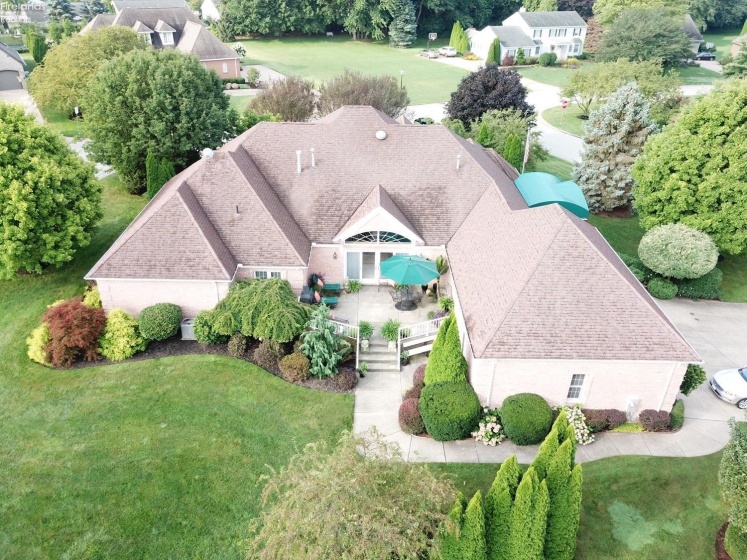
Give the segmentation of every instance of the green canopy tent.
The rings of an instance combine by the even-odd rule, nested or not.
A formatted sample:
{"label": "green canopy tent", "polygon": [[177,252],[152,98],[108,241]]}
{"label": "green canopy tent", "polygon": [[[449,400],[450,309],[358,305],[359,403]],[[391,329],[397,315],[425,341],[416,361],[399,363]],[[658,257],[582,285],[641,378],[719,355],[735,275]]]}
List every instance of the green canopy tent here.
{"label": "green canopy tent", "polygon": [[589,215],[588,205],[580,187],[574,181],[564,181],[550,174],[541,172],[531,172],[522,174],[514,181],[519,191],[530,208],[554,203],[558,204],[582,219],[587,219]]}
{"label": "green canopy tent", "polygon": [[397,308],[403,310],[410,310],[415,308],[415,306],[409,286],[416,285],[424,285],[440,276],[437,270],[435,262],[429,260],[418,256],[408,255],[394,255],[380,264],[381,275],[407,287],[402,302],[397,304]]}

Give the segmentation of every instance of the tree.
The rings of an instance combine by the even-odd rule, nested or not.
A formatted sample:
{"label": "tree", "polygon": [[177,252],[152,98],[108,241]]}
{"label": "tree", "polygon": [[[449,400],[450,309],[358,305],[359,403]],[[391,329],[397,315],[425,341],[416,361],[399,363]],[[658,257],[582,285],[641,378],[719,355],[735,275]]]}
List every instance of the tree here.
{"label": "tree", "polygon": [[[560,11],[576,11],[582,18],[588,22],[593,16],[593,10],[594,0],[558,0],[558,5],[557,9]],[[588,27],[587,29],[587,39],[588,37]]]}
{"label": "tree", "polygon": [[356,39],[369,37],[377,41],[385,39],[385,31],[391,20],[391,16],[394,0],[358,0],[348,6],[347,14],[342,24],[345,31],[351,34],[355,40]]}
{"label": "tree", "polygon": [[107,13],[107,9],[104,3],[100,0],[90,0],[88,1],[84,1],[82,7],[82,15],[87,19],[93,19],[97,14]]}
{"label": "tree", "polygon": [[730,77],[742,77],[747,75],[747,50],[740,50],[740,52],[728,63],[723,66],[723,75]]}
{"label": "tree", "polygon": [[547,527],[544,546],[545,560],[573,560],[575,555],[577,535],[580,521],[582,480],[582,469],[581,465],[574,466],[575,449],[573,444],[574,440],[573,436],[562,443],[556,452],[548,468],[546,481],[550,505],[547,520]]}
{"label": "tree", "polygon": [[401,87],[394,77],[385,75],[377,76],[365,76],[359,72],[346,70],[342,75],[333,78],[323,83],[320,90],[318,105],[320,115],[326,115],[345,105],[369,105],[394,118],[403,114],[409,102],[409,98],[405,89]]}
{"label": "tree", "polygon": [[343,337],[337,334],[336,327],[329,318],[329,309],[324,305],[320,305],[313,312],[308,325],[309,330],[302,335],[303,342],[300,348],[310,361],[310,374],[320,378],[332,377],[338,373],[338,365],[351,346]]}
{"label": "tree", "polygon": [[742,535],[747,534],[747,423],[743,422],[736,423],[733,419],[730,419],[731,439],[724,449],[719,469],[718,478],[722,496],[729,509],[728,518],[731,526]]}
{"label": "tree", "polygon": [[144,50],[148,47],[133,30],[120,26],[113,26],[80,35],[76,35],[64,41],[49,52],[45,58],[44,65],[37,66],[31,73],[28,82],[29,90],[40,107],[53,109],[59,111],[72,111],[73,107],[82,105],[83,93],[100,67],[106,62],[121,54],[134,50]]}
{"label": "tree", "polygon": [[650,135],[657,132],[658,128],[651,118],[648,103],[634,82],[618,89],[601,108],[593,112],[585,126],[584,147],[580,163],[573,169],[573,178],[578,183],[585,196],[591,212],[608,211],[627,206],[631,203],[633,185],[632,166],[638,156],[642,153],[644,144]]}
{"label": "tree", "polygon": [[482,493],[478,490],[471,499],[466,509],[464,517],[464,524],[460,536],[461,560],[486,560],[485,523],[485,518],[482,503]]}
{"label": "tree", "polygon": [[603,26],[607,27],[617,20],[622,13],[628,10],[643,8],[664,8],[669,13],[679,16],[683,16],[688,10],[689,0],[596,0],[593,5],[593,11],[595,15],[595,19]]}
{"label": "tree", "polygon": [[450,382],[466,382],[467,378],[468,365],[462,353],[457,324],[456,320],[452,317],[443,322],[430,353],[425,372],[425,385],[431,385]]}
{"label": "tree", "polygon": [[396,0],[393,13],[393,18],[389,28],[390,45],[399,48],[406,48],[411,46],[417,38],[417,23],[415,13],[415,9],[412,0]]}
{"label": "tree", "polygon": [[587,20],[587,29],[583,49],[586,54],[594,54],[597,52],[602,40],[603,34],[603,29],[595,17],[592,17]]}
{"label": "tree", "polygon": [[457,52],[462,54],[468,52],[470,48],[469,44],[469,40],[465,30],[459,21],[455,21],[452,28],[449,45],[455,48]]}
{"label": "tree", "polygon": [[58,22],[49,22],[48,28],[48,32],[50,37],[55,44],[60,44],[63,38],[63,29],[62,25]]}
{"label": "tree", "polygon": [[539,7],[538,11],[543,12],[553,12],[558,10],[557,0],[540,0]]}
{"label": "tree", "polygon": [[502,151],[502,155],[506,161],[519,171],[522,167],[522,156],[523,158],[522,141],[516,134],[510,134],[507,138]]}
{"label": "tree", "polygon": [[0,231],[0,277],[9,278],[18,271],[40,273],[49,266],[58,267],[72,259],[77,249],[89,245],[95,225],[102,215],[100,209],[101,187],[94,177],[92,165],[84,163],[68,146],[61,136],[42,126],[16,106],[0,103]]}
{"label": "tree", "polygon": [[37,64],[40,64],[44,58],[46,54],[48,49],[45,37],[40,34],[35,36],[32,48],[32,56],[34,60]]}
{"label": "tree", "polygon": [[466,497],[459,491],[455,502],[451,509],[445,522],[439,530],[437,542],[438,556],[441,560],[461,560],[461,556],[462,552],[459,540],[460,535],[464,521],[464,515],[467,504]]}
{"label": "tree", "polygon": [[635,82],[651,106],[653,112],[658,117],[657,122],[664,124],[672,110],[679,102],[681,81],[675,72],[663,72],[659,61],[655,60],[640,62],[631,62],[625,59],[620,59],[615,61],[584,66],[572,73],[568,84],[562,91],[563,96],[572,98],[581,110],[583,115],[588,115],[593,104],[602,102],[622,86],[631,82]]}
{"label": "tree", "polygon": [[533,107],[526,102],[527,90],[521,83],[521,76],[514,70],[502,69],[496,65],[488,65],[462,79],[456,91],[451,94],[450,100],[445,107],[448,117],[460,120],[467,127],[474,121],[480,119],[487,111],[495,109],[515,109],[520,111],[524,117],[533,114]]}
{"label": "tree", "polygon": [[172,50],[148,50],[130,52],[106,63],[101,67],[86,92],[84,103],[88,135],[92,140],[86,148],[97,161],[111,165],[117,171],[132,192],[142,191],[145,186],[145,160],[149,150],[160,160],[166,158],[180,170],[197,160],[199,151],[205,148],[216,148],[235,133],[236,112],[230,109],[228,97],[223,93],[223,83],[214,72],[206,70],[197,59]]}
{"label": "tree", "polygon": [[[560,445],[557,429],[553,428],[545,438],[538,451],[537,455],[532,463],[532,467],[534,468],[537,475],[540,480],[544,479],[547,475],[547,470],[557,451]],[[564,415],[564,411],[560,413]]]}
{"label": "tree", "polygon": [[68,367],[76,360],[81,357],[89,361],[98,360],[98,342],[104,331],[106,324],[106,316],[104,310],[83,305],[80,297],[58,303],[47,309],[41,321],[49,325],[49,341],[45,348],[46,353],[45,362],[58,367]]}
{"label": "tree", "polygon": [[147,152],[145,166],[146,164],[146,191],[148,198],[152,198],[158,191],[162,185],[159,185],[160,163],[154,154],[150,151]]}
{"label": "tree", "polygon": [[682,223],[710,235],[721,251],[733,254],[744,253],[747,247],[747,170],[744,166],[744,139],[747,134],[747,83],[743,80],[731,80],[709,94],[691,102],[676,121],[646,143],[643,153],[633,167],[633,176],[636,182],[633,192],[642,227],[647,230],[657,225]]}
{"label": "tree", "polygon": [[496,63],[500,62],[500,54],[501,52],[500,39],[496,37],[491,44],[488,50],[486,59],[486,63]]}
{"label": "tree", "polygon": [[668,278],[683,279],[691,279],[700,278],[715,268],[718,261],[718,248],[708,235],[683,224],[669,224],[652,228],[641,239],[638,250],[639,256],[644,265],[655,272]]}
{"label": "tree", "polygon": [[373,558],[399,558],[403,560],[425,559],[434,547],[433,536],[447,519],[446,511],[456,492],[452,484],[444,478],[435,476],[426,465],[402,461],[398,445],[384,441],[378,434],[365,439],[344,434],[334,450],[324,442],[307,445],[301,452],[290,459],[288,466],[261,478],[266,484],[262,493],[262,512],[252,523],[248,557],[264,560],[343,558],[350,560],[365,560]]}
{"label": "tree", "polygon": [[285,79],[272,82],[267,88],[261,90],[258,95],[253,98],[249,105],[252,110],[259,113],[267,113],[280,115],[283,121],[294,122],[300,122],[308,120],[314,113],[316,101],[316,95],[314,91],[313,83],[298,77],[290,76]]}
{"label": "tree", "polygon": [[[152,162],[151,165],[155,167],[149,171],[147,157],[146,159],[146,174],[148,175],[146,192],[149,199],[153,198],[158,192],[175,174],[174,165],[163,157],[160,162]],[[148,156],[152,155],[149,151]]]}
{"label": "tree", "polygon": [[524,474],[517,488],[514,505],[511,510],[510,525],[510,552],[509,559],[514,560],[542,560],[542,555],[545,533],[545,526],[548,510],[547,487],[543,480],[541,484],[531,466]]}
{"label": "tree", "polygon": [[270,113],[259,113],[248,107],[245,112],[241,115],[237,126],[238,132],[242,132],[251,128],[260,122],[278,122],[282,121],[282,116]]}
{"label": "tree", "polygon": [[515,455],[511,455],[508,459],[503,462],[486,496],[485,505],[486,535],[487,556],[488,560],[510,560],[510,526],[511,512],[516,492],[521,476],[521,470]]}
{"label": "tree", "polygon": [[632,61],[642,61],[658,59],[666,66],[676,66],[691,55],[690,44],[691,40],[684,32],[682,19],[663,8],[638,8],[624,11],[614,22],[608,31],[602,37],[601,43],[596,53],[596,60],[603,62],[607,62],[625,58]]}
{"label": "tree", "polygon": [[47,12],[51,21],[61,22],[65,19],[71,19],[74,14],[73,8],[70,0],[50,0],[47,4]]}

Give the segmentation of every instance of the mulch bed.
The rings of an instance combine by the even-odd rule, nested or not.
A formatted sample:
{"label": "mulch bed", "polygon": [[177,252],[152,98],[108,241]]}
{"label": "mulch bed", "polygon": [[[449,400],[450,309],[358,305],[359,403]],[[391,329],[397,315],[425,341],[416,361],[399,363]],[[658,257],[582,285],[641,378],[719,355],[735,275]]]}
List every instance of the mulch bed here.
{"label": "mulch bed", "polygon": [[722,526],[718,532],[716,538],[715,546],[716,554],[716,560],[732,560],[731,556],[727,552],[724,545],[724,540],[725,534],[729,524],[730,523],[726,522]]}
{"label": "mulch bed", "polygon": [[[229,356],[226,344],[207,345],[194,341],[183,341],[178,336],[162,341],[154,341],[150,342],[147,349],[122,362],[113,362],[104,358],[94,361],[76,361],[68,368],[53,368],[56,369],[79,369],[109,365],[121,363],[187,355],[198,355],[203,354]],[[343,393],[352,394],[354,390],[344,390],[339,387],[335,378],[320,379],[316,378],[311,378],[304,382],[294,384],[311,389],[334,393]],[[242,360],[257,365],[252,358],[254,351],[259,345],[258,341],[250,339],[247,344],[247,350]],[[340,374],[347,371],[355,373],[354,362],[352,366],[349,362],[343,362],[340,368]],[[281,378],[279,370],[275,369],[269,373]]]}

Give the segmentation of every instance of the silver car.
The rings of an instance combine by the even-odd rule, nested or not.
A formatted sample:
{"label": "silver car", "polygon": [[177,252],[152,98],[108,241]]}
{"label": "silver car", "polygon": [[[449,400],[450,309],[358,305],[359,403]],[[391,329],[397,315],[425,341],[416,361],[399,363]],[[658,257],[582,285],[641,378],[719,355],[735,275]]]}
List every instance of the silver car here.
{"label": "silver car", "polygon": [[446,57],[453,57],[457,56],[457,51],[455,47],[449,46],[444,46],[438,49],[438,54],[439,54]]}
{"label": "silver car", "polygon": [[747,410],[747,367],[736,369],[729,369],[720,371],[715,374],[709,383],[710,387],[717,396],[725,401],[735,405],[740,409]]}
{"label": "silver car", "polygon": [[439,55],[437,51],[433,50],[423,50],[419,52],[419,56],[424,57],[430,59],[435,59],[439,57]]}

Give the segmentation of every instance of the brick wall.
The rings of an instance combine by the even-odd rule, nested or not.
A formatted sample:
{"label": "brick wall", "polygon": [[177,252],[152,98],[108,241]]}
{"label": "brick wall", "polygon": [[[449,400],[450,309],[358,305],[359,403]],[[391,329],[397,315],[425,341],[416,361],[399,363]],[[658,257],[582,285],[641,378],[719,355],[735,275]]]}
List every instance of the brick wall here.
{"label": "brick wall", "polygon": [[227,293],[230,283],[226,282],[186,281],[147,281],[125,280],[98,280],[98,284],[104,308],[109,311],[115,308],[120,308],[137,317],[143,308],[158,303],[167,302],[181,306],[183,317],[194,317],[199,311],[213,308]]}
{"label": "brick wall", "polygon": [[[240,63],[238,59],[226,59],[222,60],[218,60],[202,61],[206,69],[215,71],[220,78],[236,78],[240,77]],[[227,66],[227,72],[223,73],[223,66],[224,62]]]}
{"label": "brick wall", "polygon": [[513,394],[524,392],[536,393],[542,396],[553,406],[565,404],[572,374],[586,374],[586,379],[580,399],[584,407],[597,409],[608,408],[626,410],[630,398],[641,399],[636,412],[645,409],[659,409],[667,411],[671,410],[678,393],[687,365],[667,362],[546,360],[489,360],[476,358],[472,360],[470,376],[472,383],[482,403],[498,407],[505,398]]}
{"label": "brick wall", "polygon": [[[345,262],[344,255],[341,247],[312,247],[309,262],[309,273],[323,273],[326,283],[343,283],[345,280],[345,269],[344,271]],[[336,260],[334,257],[335,253],[337,256]]]}

